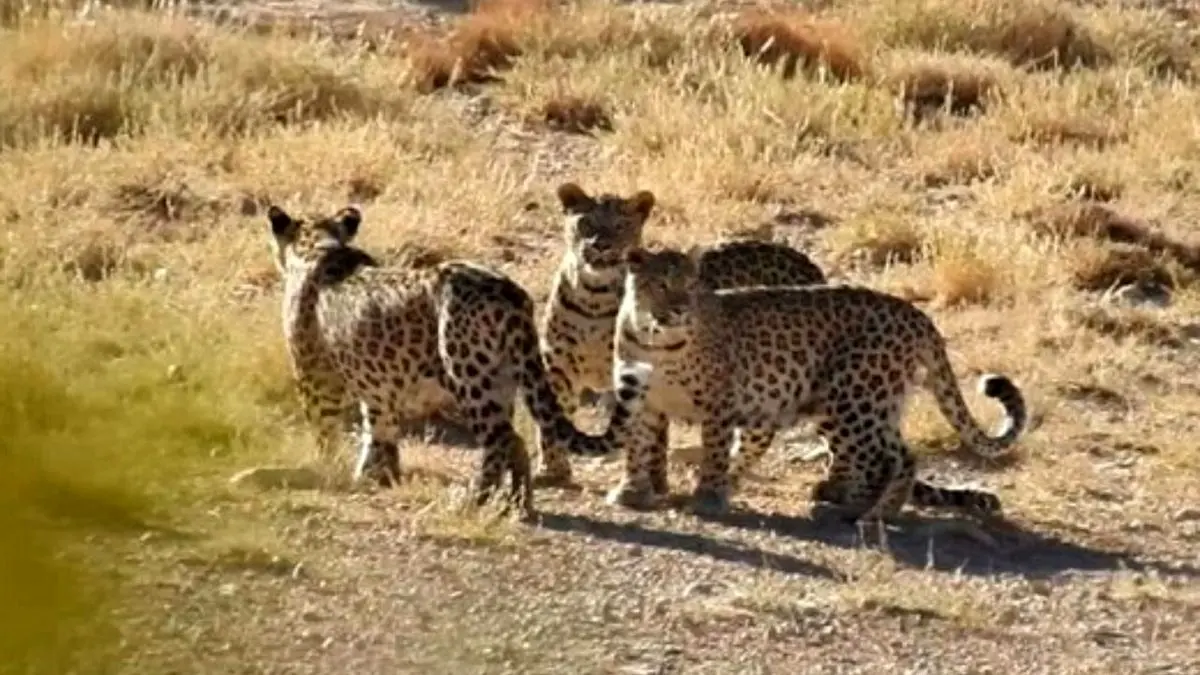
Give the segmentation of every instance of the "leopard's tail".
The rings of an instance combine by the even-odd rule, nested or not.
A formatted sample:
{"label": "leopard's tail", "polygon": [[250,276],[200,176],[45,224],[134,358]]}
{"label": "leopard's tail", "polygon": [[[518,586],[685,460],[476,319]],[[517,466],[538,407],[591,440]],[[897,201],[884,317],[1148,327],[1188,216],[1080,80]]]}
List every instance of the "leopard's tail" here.
{"label": "leopard's tail", "polygon": [[519,284],[499,272],[472,263],[448,262],[439,267],[437,296],[443,298],[454,295],[446,289],[457,285],[459,296],[484,297],[507,304],[509,310],[497,326],[504,351],[511,365],[513,378],[523,393],[525,402],[540,432],[542,443],[554,444],[570,454],[589,456],[605,456],[619,451],[627,435],[632,433],[630,421],[636,416],[644,402],[651,370],[648,364],[639,363],[619,364],[614,367],[614,392],[616,400],[606,432],[598,436],[592,436],[578,430],[567,416],[551,385],[540,349],[532,297]]}
{"label": "leopard's tail", "polygon": [[927,356],[925,365],[927,370],[925,386],[933,393],[940,411],[953,426],[965,445],[974,453],[985,458],[994,459],[1006,455],[1025,429],[1028,421],[1028,411],[1022,392],[1007,376],[996,374],[984,374],[979,381],[979,391],[984,395],[999,402],[1006,412],[1005,419],[997,436],[989,435],[977,422],[968,408],[948,358],[943,341],[939,340],[937,348],[932,350]]}
{"label": "leopard's tail", "polygon": [[564,449],[569,454],[594,457],[606,456],[618,452],[631,432],[631,423],[644,404],[652,368],[649,364],[640,362],[615,362],[613,376],[614,402],[606,431],[602,435],[593,436],[578,430],[566,415],[547,378],[544,364],[534,342],[534,349],[523,355],[524,364],[519,375],[527,406],[541,433],[542,442],[553,444]]}

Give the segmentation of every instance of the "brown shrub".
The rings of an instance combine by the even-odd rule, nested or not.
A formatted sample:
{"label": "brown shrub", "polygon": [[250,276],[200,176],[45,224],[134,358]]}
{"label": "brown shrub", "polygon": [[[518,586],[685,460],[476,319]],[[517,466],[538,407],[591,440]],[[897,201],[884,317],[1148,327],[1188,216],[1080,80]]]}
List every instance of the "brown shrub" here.
{"label": "brown shrub", "polygon": [[984,111],[989,97],[996,87],[995,78],[987,71],[969,69],[951,64],[932,61],[923,61],[905,65],[889,77],[891,87],[896,93],[905,115],[916,123],[945,110],[954,115],[964,116]]}
{"label": "brown shrub", "polygon": [[1069,68],[1074,66],[1095,67],[1102,65],[1110,60],[1107,50],[1097,43],[1088,30],[1066,12],[1056,7],[1033,4],[1014,9],[1007,22],[1001,26],[994,36],[995,47],[1015,65],[1041,69]]}
{"label": "brown shrub", "polygon": [[1123,216],[1100,204],[1092,203],[1060,203],[1036,209],[1025,215],[1037,232],[1051,236],[1067,238],[1090,238],[1122,243],[1139,244],[1151,236],[1146,225],[1132,218]]}
{"label": "brown shrub", "polygon": [[1072,13],[1054,0],[900,0],[882,14],[875,31],[883,42],[888,45],[918,47],[928,51],[965,52],[997,55],[1015,66],[1033,69],[1071,68],[1075,66],[1096,67],[1112,61],[1110,51],[1100,44],[1091,30],[1077,21]]}
{"label": "brown shrub", "polygon": [[842,81],[860,78],[867,73],[868,67],[865,49],[843,24],[814,18],[805,13],[792,10],[751,9],[742,13],[735,20],[732,31],[744,54],[766,65],[775,66],[780,64],[783,78],[792,78],[798,70],[815,70],[823,67],[835,78]]}
{"label": "brown shrub", "polygon": [[1141,283],[1151,284],[1173,289],[1176,285],[1175,277],[1164,263],[1160,257],[1141,248],[1121,246],[1102,246],[1082,250],[1069,261],[1069,269],[1072,285],[1078,289],[1088,291],[1105,291],[1112,288]]}
{"label": "brown shrub", "polygon": [[1200,245],[1177,241],[1159,232],[1152,230],[1148,223],[1118,213],[1102,204],[1087,202],[1067,202],[1037,209],[1025,215],[1037,232],[1051,236],[1067,238],[1086,238],[1140,247],[1150,253],[1167,255],[1191,271],[1200,273]]}
{"label": "brown shrub", "polygon": [[947,308],[969,305],[985,305],[1003,296],[1008,289],[1005,280],[1005,270],[1001,261],[981,254],[972,238],[961,238],[956,235],[934,237],[931,273],[928,284],[928,290],[936,305]]}
{"label": "brown shrub", "polygon": [[417,89],[422,92],[469,83],[483,83],[496,81],[495,72],[509,68],[515,58],[521,54],[520,37],[525,26],[553,11],[554,7],[549,0],[482,0],[471,12],[457,21],[447,33],[437,32],[418,35],[410,40],[407,52]]}
{"label": "brown shrub", "polygon": [[595,129],[613,131],[613,122],[602,102],[580,96],[569,95],[553,97],[543,103],[538,111],[539,120],[551,129],[575,133],[586,134]]}
{"label": "brown shrub", "polygon": [[995,177],[998,172],[994,149],[988,146],[975,144],[971,145],[957,144],[952,146],[940,157],[926,163],[921,172],[922,183],[927,187],[935,188],[950,185],[965,185]]}

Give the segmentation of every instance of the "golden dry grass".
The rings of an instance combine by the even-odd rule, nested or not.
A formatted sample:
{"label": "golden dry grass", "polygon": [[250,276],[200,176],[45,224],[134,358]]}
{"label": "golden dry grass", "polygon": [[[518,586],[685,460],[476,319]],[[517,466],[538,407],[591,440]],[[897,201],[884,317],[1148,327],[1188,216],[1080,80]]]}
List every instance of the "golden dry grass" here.
{"label": "golden dry grass", "polygon": [[744,54],[760,63],[778,68],[783,77],[788,78],[803,70],[814,72],[824,70],[835,80],[848,80],[862,77],[869,72],[868,54],[844,24],[815,18],[809,14],[792,9],[781,9],[772,10],[758,9],[747,10],[736,18],[732,27],[733,36]]}
{"label": "golden dry grass", "polygon": [[903,59],[887,74],[887,78],[906,114],[912,117],[915,122],[920,122],[943,110],[953,115],[969,115],[986,111],[989,104],[998,94],[998,78],[995,65],[983,59],[933,57],[919,53],[912,58]]}
{"label": "golden dry grass", "polygon": [[[314,31],[296,28],[237,29],[130,5],[75,20],[76,3],[0,3],[0,88],[20,94],[0,98],[0,386],[0,544],[23,555],[0,559],[0,597],[44,601],[39,612],[0,609],[0,647],[55,673],[86,662],[108,672],[564,672],[665,672],[691,665],[712,671],[833,672],[851,652],[864,672],[928,669],[931,657],[966,672],[1129,672],[1194,664],[1195,551],[1200,464],[1191,441],[1200,407],[1197,352],[1200,89],[1190,80],[1195,30],[1145,10],[1109,5],[858,0],[818,6],[808,13],[496,0],[432,28],[395,8],[388,29]],[[455,503],[478,456],[414,438],[403,449],[416,478],[390,494],[348,489],[343,466],[324,489],[259,491],[227,486],[226,478],[251,465],[303,466],[314,455],[311,434],[300,418],[280,337],[278,279],[267,255],[263,208],[274,202],[301,213],[362,204],[362,245],[388,263],[424,265],[459,255],[494,264],[543,297],[560,252],[561,224],[553,187],[567,179],[604,192],[654,191],[658,204],[645,233],[650,242],[686,246],[754,231],[801,246],[835,277],[919,299],[945,333],[971,409],[988,424],[998,413],[969,386],[978,372],[1007,372],[1024,388],[1036,425],[1009,466],[968,464],[929,397],[914,400],[904,429],[928,469],[974,477],[999,492],[1015,528],[993,552],[946,529],[932,539],[894,532],[888,550],[862,549],[846,529],[813,523],[804,502],[819,469],[774,454],[737,500],[751,514],[715,524],[673,511],[634,515],[602,504],[619,467],[579,465],[583,493],[539,492],[543,523],[535,529],[459,511]],[[1129,307],[1117,287],[1164,288],[1170,302]],[[949,110],[932,124],[909,125],[900,107]],[[38,639],[67,616],[74,638],[61,643]],[[671,469],[676,492],[691,487],[684,467]],[[695,443],[697,430],[680,425],[674,444]],[[864,633],[888,648],[863,651]]]}

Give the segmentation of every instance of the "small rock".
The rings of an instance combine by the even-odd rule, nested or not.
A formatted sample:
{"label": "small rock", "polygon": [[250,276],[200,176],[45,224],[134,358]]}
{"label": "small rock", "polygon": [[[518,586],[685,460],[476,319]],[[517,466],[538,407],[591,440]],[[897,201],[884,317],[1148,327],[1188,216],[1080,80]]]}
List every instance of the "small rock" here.
{"label": "small rock", "polygon": [[317,471],[306,467],[255,467],[239,472],[230,479],[230,483],[235,486],[248,486],[264,490],[277,489],[312,490],[317,489],[322,485],[322,477]]}

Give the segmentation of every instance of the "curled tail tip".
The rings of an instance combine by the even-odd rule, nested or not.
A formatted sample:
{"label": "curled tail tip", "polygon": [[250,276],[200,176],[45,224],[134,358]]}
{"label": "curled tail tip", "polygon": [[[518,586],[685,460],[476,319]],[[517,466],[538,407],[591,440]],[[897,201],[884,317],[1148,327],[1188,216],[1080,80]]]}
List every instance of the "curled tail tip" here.
{"label": "curled tail tip", "polygon": [[652,364],[638,361],[625,361],[616,364],[614,374],[619,384],[625,387],[641,389],[647,386],[653,370]]}
{"label": "curled tail tip", "polygon": [[1004,375],[993,373],[985,373],[980,378],[978,384],[978,389],[981,394],[990,398],[1004,398],[1010,396],[1018,391],[1018,389],[1013,381],[1008,377]]}
{"label": "curled tail tip", "polygon": [[1025,431],[1028,420],[1028,413],[1023,395],[1020,389],[1008,376],[992,373],[986,373],[980,377],[978,385],[979,390],[983,395],[999,402],[1005,407],[1007,418],[1000,432],[999,441],[1006,446],[1014,441],[1021,433]]}

